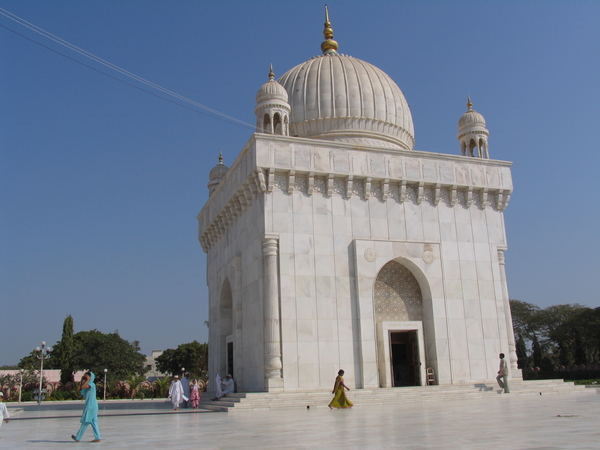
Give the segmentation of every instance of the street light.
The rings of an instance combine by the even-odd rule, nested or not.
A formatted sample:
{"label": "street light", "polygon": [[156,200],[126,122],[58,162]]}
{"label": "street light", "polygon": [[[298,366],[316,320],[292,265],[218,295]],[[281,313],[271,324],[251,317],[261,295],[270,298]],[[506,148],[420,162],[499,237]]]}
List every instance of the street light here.
{"label": "street light", "polygon": [[38,399],[38,404],[40,406],[42,398],[43,370],[43,364],[44,360],[50,358],[50,352],[52,351],[52,347],[48,346],[47,348],[45,341],[41,341],[41,347],[35,347],[36,357],[41,360],[40,373],[40,381]]}
{"label": "street light", "polygon": [[24,369],[21,368],[20,371],[20,381],[19,392],[19,396],[18,403],[21,403],[22,386],[23,384],[23,375]]}
{"label": "street light", "polygon": [[107,374],[108,371],[105,367],[104,372],[104,402],[106,399],[106,394],[107,384],[106,386]]}

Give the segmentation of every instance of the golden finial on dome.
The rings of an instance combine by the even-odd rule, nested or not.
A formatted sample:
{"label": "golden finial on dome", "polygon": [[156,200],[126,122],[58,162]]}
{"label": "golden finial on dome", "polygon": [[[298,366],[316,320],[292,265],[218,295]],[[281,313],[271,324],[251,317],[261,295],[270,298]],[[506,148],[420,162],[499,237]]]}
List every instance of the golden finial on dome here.
{"label": "golden finial on dome", "polygon": [[274,75],[272,63],[270,64],[269,81],[273,81],[274,79]]}
{"label": "golden finial on dome", "polygon": [[468,110],[471,111],[472,109],[472,103],[470,97],[470,95],[468,95],[468,104],[467,102]]}
{"label": "golden finial on dome", "polygon": [[325,5],[325,14],[324,33],[325,41],[321,43],[321,47],[323,54],[332,53],[337,53],[338,45],[336,41],[332,39],[333,37],[333,31],[331,27],[331,24],[329,20],[328,11],[328,7],[329,6]]}
{"label": "golden finial on dome", "polygon": [[223,158],[222,151],[220,151],[219,160],[219,164],[223,164]]}

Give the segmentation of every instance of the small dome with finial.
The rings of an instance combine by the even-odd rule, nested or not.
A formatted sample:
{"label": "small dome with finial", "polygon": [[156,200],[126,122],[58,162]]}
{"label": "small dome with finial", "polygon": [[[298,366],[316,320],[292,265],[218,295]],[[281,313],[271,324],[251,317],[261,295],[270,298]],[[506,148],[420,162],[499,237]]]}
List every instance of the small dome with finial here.
{"label": "small dome with finial", "polygon": [[261,86],[256,95],[256,103],[260,104],[266,101],[277,100],[287,103],[288,101],[288,94],[285,88],[274,79],[274,74],[272,64],[270,66],[269,79],[266,83]]}
{"label": "small dome with finial", "polygon": [[225,176],[228,170],[227,166],[223,164],[223,159],[222,152],[220,152],[219,159],[219,163],[210,171],[209,176],[209,181],[207,186],[209,190],[209,196],[211,195],[220,183]]}
{"label": "small dome with finial", "polygon": [[478,126],[485,128],[486,124],[485,118],[479,113],[472,109],[472,103],[469,95],[467,104],[468,110],[460,117],[458,124],[458,128],[459,132],[467,128]]}

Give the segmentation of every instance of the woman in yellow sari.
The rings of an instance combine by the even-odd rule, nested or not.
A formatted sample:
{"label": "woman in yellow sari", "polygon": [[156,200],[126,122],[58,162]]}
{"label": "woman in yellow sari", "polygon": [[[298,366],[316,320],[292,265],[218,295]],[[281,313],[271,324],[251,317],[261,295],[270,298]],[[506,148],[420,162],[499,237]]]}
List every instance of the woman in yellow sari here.
{"label": "woman in yellow sari", "polygon": [[346,396],[345,390],[350,390],[344,383],[343,374],[344,376],[344,371],[340,370],[336,378],[333,390],[334,397],[328,406],[330,409],[335,408],[352,408],[353,404]]}

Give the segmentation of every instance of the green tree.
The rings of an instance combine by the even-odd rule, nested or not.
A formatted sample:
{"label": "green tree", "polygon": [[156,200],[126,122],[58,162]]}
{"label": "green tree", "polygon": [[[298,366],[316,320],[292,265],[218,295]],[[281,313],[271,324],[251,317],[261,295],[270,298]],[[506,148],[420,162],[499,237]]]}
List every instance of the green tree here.
{"label": "green tree", "polygon": [[156,358],[156,364],[159,371],[173,375],[180,374],[182,367],[194,377],[203,378],[207,375],[208,367],[208,343],[201,344],[194,340],[193,342],[185,344],[181,344],[175,349],[166,349],[163,354]]}
{"label": "green tree", "polygon": [[69,382],[73,381],[74,368],[73,361],[73,336],[74,330],[73,319],[71,315],[68,315],[63,322],[63,330],[61,339],[54,348],[54,356],[56,356],[61,370],[61,383],[64,385]]}
{"label": "green tree", "polygon": [[74,370],[90,370],[100,377],[106,367],[108,371],[108,377],[114,380],[125,380],[134,375],[142,375],[145,371],[145,355],[141,354],[138,341],[129,342],[121,338],[117,332],[105,334],[97,330],[79,332],[73,335],[73,364]]}

